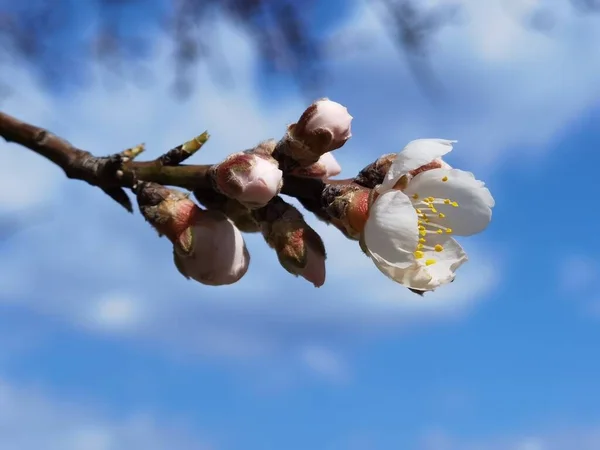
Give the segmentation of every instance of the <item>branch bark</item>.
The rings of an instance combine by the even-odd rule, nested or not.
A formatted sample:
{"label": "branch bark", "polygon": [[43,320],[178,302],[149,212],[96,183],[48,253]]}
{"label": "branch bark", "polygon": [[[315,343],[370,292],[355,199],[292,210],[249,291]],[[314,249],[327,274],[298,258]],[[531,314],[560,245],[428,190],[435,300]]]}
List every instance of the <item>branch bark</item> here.
{"label": "branch bark", "polygon": [[[89,152],[75,146],[66,140],[40,127],[22,121],[0,111],[0,134],[5,140],[25,147],[44,157],[61,168],[68,178],[84,181],[103,190],[108,195],[131,212],[132,207],[123,188],[133,188],[137,180],[179,187],[191,191],[214,191],[209,174],[212,165],[184,165],[178,163],[194,152],[187,147],[190,142],[174,148],[157,159],[150,161],[133,161],[131,150],[102,157],[95,156]],[[322,205],[321,196],[327,184],[321,180],[297,177],[285,175],[282,193],[299,199],[304,206],[323,220],[330,221]],[[208,134],[204,133],[196,138],[198,149],[208,138]],[[332,183],[346,183],[352,180],[341,180]],[[133,157],[142,151],[134,152]]]}

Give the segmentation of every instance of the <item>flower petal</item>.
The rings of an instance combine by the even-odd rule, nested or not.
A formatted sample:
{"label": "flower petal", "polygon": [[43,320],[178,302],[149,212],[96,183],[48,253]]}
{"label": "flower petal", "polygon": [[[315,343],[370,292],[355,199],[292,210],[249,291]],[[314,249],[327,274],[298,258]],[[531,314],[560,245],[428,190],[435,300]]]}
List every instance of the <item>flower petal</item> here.
{"label": "flower petal", "polygon": [[[409,288],[425,291],[429,291],[434,290],[440,286],[454,281],[456,270],[464,263],[468,260],[467,255],[459,244],[452,237],[445,235],[433,235],[427,238],[427,242],[429,249],[423,249],[424,257],[417,259],[412,266],[405,268],[399,268],[391,265],[380,259],[374,259],[375,264],[380,271],[395,281]],[[438,252],[433,249],[438,245],[444,250]]]}
{"label": "flower petal", "polygon": [[408,143],[397,155],[386,175],[384,180],[378,191],[383,192],[392,188],[398,181],[403,176],[407,174],[411,171],[440,158],[451,151],[455,140],[435,139],[417,139]]}
{"label": "flower petal", "polygon": [[207,210],[198,215],[195,222],[191,228],[191,242],[192,246],[188,251],[184,251],[180,246],[174,245],[174,259],[177,269],[187,278],[191,278],[203,284],[215,286],[233,284],[242,278],[247,271],[250,260],[250,255],[247,249],[241,232],[222,212],[213,210]]}
{"label": "flower petal", "polygon": [[418,242],[417,214],[410,200],[403,192],[394,190],[380,195],[370,207],[369,216],[364,229],[364,241],[370,256],[376,259],[385,261],[389,265],[399,267],[407,267],[414,263],[414,255]]}
{"label": "flower petal", "polygon": [[[454,235],[466,236],[475,234],[484,230],[490,222],[495,201],[483,182],[475,178],[472,173],[456,169],[435,169],[419,174],[412,179],[405,190],[406,194],[412,198],[415,206],[430,217],[431,222],[451,229]],[[427,206],[423,203],[417,203],[428,197],[433,197],[435,211],[427,210]],[[451,204],[446,204],[449,199]]]}

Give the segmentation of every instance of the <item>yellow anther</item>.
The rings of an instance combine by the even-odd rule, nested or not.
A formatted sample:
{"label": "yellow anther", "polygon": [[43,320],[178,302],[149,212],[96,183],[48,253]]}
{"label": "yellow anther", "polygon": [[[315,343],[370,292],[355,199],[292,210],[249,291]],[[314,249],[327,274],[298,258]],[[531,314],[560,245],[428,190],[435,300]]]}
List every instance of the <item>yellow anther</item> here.
{"label": "yellow anther", "polygon": [[422,243],[419,243],[417,246],[417,250],[422,250],[424,246]]}
{"label": "yellow anther", "polygon": [[422,214],[422,210],[420,209],[416,209],[417,214]]}
{"label": "yellow anther", "polygon": [[432,259],[429,259],[425,261],[426,266],[429,266],[436,263],[436,260]]}
{"label": "yellow anther", "polygon": [[447,182],[448,181],[448,177],[446,176],[445,175],[442,179],[443,182]]}
{"label": "yellow anther", "polygon": [[450,199],[445,199],[444,202],[444,204],[451,204],[451,203]]}
{"label": "yellow anther", "polygon": [[446,217],[444,213],[439,213],[438,217],[439,216],[441,218],[445,218]]}
{"label": "yellow anther", "polygon": [[452,229],[451,228],[447,228],[446,231],[447,235],[448,234],[452,233]]}
{"label": "yellow anther", "polygon": [[433,197],[429,197],[428,196],[427,201],[430,203],[434,202],[435,199]]}
{"label": "yellow anther", "polygon": [[424,231],[425,229],[425,227],[421,225],[419,225],[418,228],[420,231]]}
{"label": "yellow anther", "polygon": [[434,249],[436,252],[440,252],[443,251],[443,246],[439,244],[435,245]]}
{"label": "yellow anther", "polygon": [[439,229],[435,232],[438,234],[442,234],[444,232],[440,229]]}
{"label": "yellow anther", "polygon": [[423,238],[419,238],[419,243],[424,243],[427,241]]}
{"label": "yellow anther", "polygon": [[419,230],[419,234],[422,236],[425,236],[426,235],[426,231],[424,230]]}
{"label": "yellow anther", "polygon": [[413,194],[412,198],[416,200],[419,198],[418,194],[416,193],[414,194]]}
{"label": "yellow anther", "polygon": [[414,252],[414,257],[418,259],[423,258],[424,255],[422,251],[417,250],[417,251]]}
{"label": "yellow anther", "polygon": [[425,223],[429,223],[430,222],[430,218],[429,220],[426,216],[424,219]]}
{"label": "yellow anther", "polygon": [[455,201],[450,204],[454,207],[458,207],[459,206],[457,202]]}
{"label": "yellow anther", "polygon": [[432,204],[431,209],[431,210],[433,213],[437,213],[437,211],[433,206]]}

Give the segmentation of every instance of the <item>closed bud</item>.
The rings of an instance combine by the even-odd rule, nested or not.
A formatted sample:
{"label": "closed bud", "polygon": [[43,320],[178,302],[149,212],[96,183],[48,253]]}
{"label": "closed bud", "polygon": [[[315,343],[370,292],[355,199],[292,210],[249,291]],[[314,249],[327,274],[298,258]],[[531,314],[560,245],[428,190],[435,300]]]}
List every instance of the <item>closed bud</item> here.
{"label": "closed bud", "polygon": [[135,188],[140,209],[146,220],[162,235],[166,236],[173,243],[174,261],[180,273],[186,277],[208,285],[223,285],[235,283],[246,273],[250,258],[241,233],[222,212],[201,210],[185,193],[153,183],[143,182]]}
{"label": "closed bud", "polygon": [[353,118],[348,112],[345,106],[325,98],[315,102],[305,110],[298,122],[289,126],[285,141],[285,148],[279,150],[296,161],[301,166],[307,166],[318,161],[320,156],[342,147],[351,136],[351,122]]}
{"label": "closed bud", "polygon": [[212,172],[217,189],[223,194],[238,201],[249,208],[258,208],[265,205],[280,192],[283,182],[283,173],[278,167],[277,161],[268,155],[245,152],[241,152],[229,156],[224,161],[213,167]]}
{"label": "closed bud", "polygon": [[199,208],[183,238],[174,247],[174,262],[181,274],[204,284],[213,286],[233,284],[243,277],[247,271],[251,259],[240,230],[222,212],[210,210],[201,210]]}
{"label": "closed bud", "polygon": [[261,222],[263,234],[268,245],[276,251],[280,264],[290,273],[297,276],[301,276],[318,288],[324,284],[326,276],[325,262],[326,256],[324,245],[320,237],[304,220],[303,216],[296,208],[279,198],[267,206],[268,211],[261,211]]}
{"label": "closed bud", "polygon": [[327,179],[339,175],[341,172],[341,167],[335,158],[331,153],[326,153],[321,156],[317,162],[306,167],[296,167],[291,171],[291,175],[301,177],[312,178]]}

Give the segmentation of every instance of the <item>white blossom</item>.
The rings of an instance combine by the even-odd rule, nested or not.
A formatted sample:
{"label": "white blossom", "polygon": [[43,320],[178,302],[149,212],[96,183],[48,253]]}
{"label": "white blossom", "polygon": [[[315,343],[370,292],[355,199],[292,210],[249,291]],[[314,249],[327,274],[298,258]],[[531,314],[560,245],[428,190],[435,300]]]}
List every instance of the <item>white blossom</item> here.
{"label": "white blossom", "polygon": [[[441,161],[441,157],[452,150],[453,141],[438,139],[420,139],[409,143],[397,156],[390,168],[382,184],[376,187],[376,197],[369,210],[369,217],[365,226],[362,238],[368,254],[379,269],[390,278],[412,289],[428,291],[454,280],[456,270],[468,259],[466,254],[452,236],[468,236],[484,231],[491,219],[494,199],[482,181],[477,180],[472,173],[452,168]],[[422,166],[435,168],[418,171]]]}

